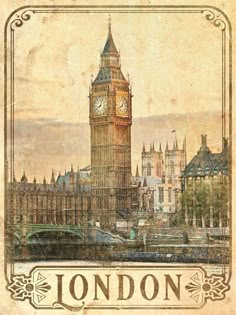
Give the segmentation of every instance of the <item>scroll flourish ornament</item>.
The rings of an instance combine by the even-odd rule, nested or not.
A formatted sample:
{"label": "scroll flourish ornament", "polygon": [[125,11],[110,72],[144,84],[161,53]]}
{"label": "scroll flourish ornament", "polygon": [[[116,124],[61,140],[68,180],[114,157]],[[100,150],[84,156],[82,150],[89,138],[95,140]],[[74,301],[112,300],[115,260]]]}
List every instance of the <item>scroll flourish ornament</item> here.
{"label": "scroll flourish ornament", "polygon": [[220,15],[216,15],[213,11],[208,10],[204,10],[201,12],[205,17],[208,21],[209,21],[216,27],[221,27],[223,31],[226,27],[226,23],[218,16]]}
{"label": "scroll flourish ornament", "polygon": [[27,10],[23,11],[20,15],[18,14],[15,16],[18,18],[16,18],[11,22],[10,27],[13,32],[15,28],[16,27],[21,27],[24,23],[25,22],[31,19],[31,14],[29,13],[33,13],[34,15],[35,11],[33,10]]}

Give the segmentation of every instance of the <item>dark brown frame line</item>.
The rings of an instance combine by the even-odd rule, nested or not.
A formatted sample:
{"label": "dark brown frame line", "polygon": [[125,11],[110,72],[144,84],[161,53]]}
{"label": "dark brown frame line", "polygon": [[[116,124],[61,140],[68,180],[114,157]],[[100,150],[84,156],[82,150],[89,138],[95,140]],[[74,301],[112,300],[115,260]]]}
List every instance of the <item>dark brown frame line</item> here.
{"label": "dark brown frame line", "polygon": [[[155,14],[164,13],[196,13],[204,15],[206,19],[216,27],[221,28],[222,32],[222,122],[222,138],[226,133],[226,95],[229,99],[228,109],[229,113],[229,124],[228,122],[230,155],[229,162],[229,171],[230,169],[229,182],[230,197],[229,204],[230,216],[229,220],[230,240],[230,253],[229,276],[225,283],[229,284],[232,272],[232,32],[230,20],[225,13],[218,8],[213,6],[187,5],[154,5],[146,6],[142,5],[138,6],[116,5],[111,6],[105,5],[75,5],[71,6],[63,5],[28,5],[17,8],[10,14],[5,24],[4,33],[4,115],[4,119],[5,123],[4,128],[4,177],[5,181],[4,200],[4,217],[6,217],[8,195],[7,192],[7,182],[8,162],[10,159],[10,181],[12,181],[14,172],[14,61],[14,33],[16,29],[20,27],[26,22],[30,20],[32,14],[49,13],[115,13],[151,13]],[[7,118],[7,110],[10,102],[10,157],[8,157],[7,138],[8,127]],[[10,282],[7,275],[6,248],[5,243],[5,261],[4,265],[5,277],[8,284]],[[227,37],[228,41],[226,50],[226,41],[225,30],[228,29]],[[10,55],[8,55],[8,44],[10,34]],[[14,263],[11,266],[11,275],[14,275]],[[226,70],[226,65],[227,57],[229,65],[228,72]],[[6,222],[5,220],[4,236],[6,237]],[[10,97],[7,93],[10,85]],[[227,83],[228,81],[228,88],[226,92]],[[7,81],[10,76],[10,82]],[[145,267],[151,268],[150,265]],[[7,64],[10,60],[10,65]],[[165,266],[170,268],[170,265]],[[69,268],[74,266],[67,266]],[[157,268],[155,265],[153,268]]]}

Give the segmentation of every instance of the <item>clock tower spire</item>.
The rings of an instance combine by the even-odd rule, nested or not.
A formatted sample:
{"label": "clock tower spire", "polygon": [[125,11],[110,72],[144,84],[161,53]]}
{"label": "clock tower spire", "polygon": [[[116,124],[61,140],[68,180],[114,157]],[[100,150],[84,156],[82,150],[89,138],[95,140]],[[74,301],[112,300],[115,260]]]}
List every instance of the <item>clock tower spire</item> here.
{"label": "clock tower spire", "polygon": [[92,82],[89,97],[89,115],[91,135],[91,157],[92,187],[92,207],[94,220],[99,220],[103,226],[108,226],[116,221],[120,214],[127,213],[127,209],[131,209],[131,135],[132,113],[132,97],[129,83],[125,78],[121,70],[120,63],[120,56],[113,39],[111,28],[111,20],[109,18],[107,39],[100,57],[101,57],[100,67],[97,76]]}

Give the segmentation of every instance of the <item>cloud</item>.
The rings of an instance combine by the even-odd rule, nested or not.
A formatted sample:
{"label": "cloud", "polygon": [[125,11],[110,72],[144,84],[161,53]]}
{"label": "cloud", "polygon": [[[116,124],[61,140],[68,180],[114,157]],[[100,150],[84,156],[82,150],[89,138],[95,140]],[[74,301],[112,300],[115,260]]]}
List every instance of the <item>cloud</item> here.
{"label": "cloud", "polygon": [[[66,168],[70,167],[71,163],[82,166],[86,165],[90,163],[90,128],[88,123],[78,123],[59,120],[55,118],[41,118],[37,119],[20,119],[15,121],[15,150],[16,158],[15,160],[17,176],[24,168],[31,177],[35,174],[40,178],[50,173],[52,168],[63,171]],[[132,128],[132,164],[134,168],[137,163],[140,163],[140,157],[143,141],[149,148],[149,143],[154,141],[157,149],[162,142],[162,149],[164,149],[167,140],[171,146],[174,139],[171,130],[176,129],[176,134],[180,148],[185,135],[187,136],[188,161],[192,158],[200,146],[200,136],[203,132],[208,134],[208,143],[213,152],[218,152],[221,148],[221,128],[218,128],[221,123],[221,111],[212,111],[207,113],[201,112],[197,113],[177,114],[160,115],[145,117],[134,118]]]}

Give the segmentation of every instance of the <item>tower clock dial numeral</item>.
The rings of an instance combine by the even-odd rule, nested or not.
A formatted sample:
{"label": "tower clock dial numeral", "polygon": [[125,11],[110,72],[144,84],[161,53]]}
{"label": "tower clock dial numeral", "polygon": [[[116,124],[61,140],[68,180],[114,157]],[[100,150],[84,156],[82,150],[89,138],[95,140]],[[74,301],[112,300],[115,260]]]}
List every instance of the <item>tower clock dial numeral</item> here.
{"label": "tower clock dial numeral", "polygon": [[94,102],[94,111],[97,115],[101,115],[105,113],[107,109],[107,101],[105,97],[97,97]]}
{"label": "tower clock dial numeral", "polygon": [[117,107],[117,114],[124,115],[128,113],[128,101],[126,97],[122,97],[118,100]]}

